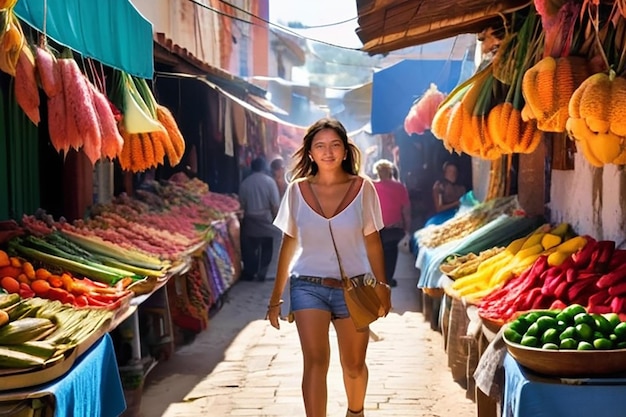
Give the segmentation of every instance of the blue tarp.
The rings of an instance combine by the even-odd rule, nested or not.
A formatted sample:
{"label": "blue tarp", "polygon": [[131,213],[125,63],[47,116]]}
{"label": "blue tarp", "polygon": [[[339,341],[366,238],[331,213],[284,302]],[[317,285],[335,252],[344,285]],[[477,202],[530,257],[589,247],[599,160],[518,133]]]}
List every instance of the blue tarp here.
{"label": "blue tarp", "polygon": [[459,80],[463,61],[459,60],[404,60],[396,64],[374,73],[373,78],[371,124],[372,134],[389,133],[402,126],[413,102],[426,92],[431,83],[435,83],[440,91],[448,93],[456,86]]}
{"label": "blue tarp", "polygon": [[[129,0],[47,0],[46,35],[58,43],[71,48],[86,57],[90,57],[107,65],[124,71],[139,77],[152,79],[154,70],[153,47],[153,33],[152,24],[141,15]],[[14,10],[18,17],[43,33],[44,0],[18,0]]]}

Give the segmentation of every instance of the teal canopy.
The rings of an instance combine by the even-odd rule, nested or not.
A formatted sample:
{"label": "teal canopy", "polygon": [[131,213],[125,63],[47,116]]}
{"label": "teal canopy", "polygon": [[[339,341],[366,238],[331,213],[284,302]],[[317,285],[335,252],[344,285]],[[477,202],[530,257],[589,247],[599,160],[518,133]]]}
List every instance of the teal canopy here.
{"label": "teal canopy", "polygon": [[[154,71],[153,56],[153,31],[151,22],[144,18],[129,0],[47,0],[46,35],[58,43],[71,48],[86,57],[90,57],[107,65],[139,77],[151,79]],[[44,12],[44,0],[18,0],[14,10],[17,16],[36,29],[43,32]]]}

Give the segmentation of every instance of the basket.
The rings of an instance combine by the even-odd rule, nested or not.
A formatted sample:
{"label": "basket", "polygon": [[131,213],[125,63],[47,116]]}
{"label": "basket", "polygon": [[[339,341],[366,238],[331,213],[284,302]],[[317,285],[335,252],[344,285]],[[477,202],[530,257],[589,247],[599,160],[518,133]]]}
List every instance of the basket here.
{"label": "basket", "polygon": [[498,332],[502,327],[505,323],[505,321],[501,320],[493,319],[486,317],[483,316],[479,314],[481,320],[484,327],[488,329],[490,331],[494,333],[498,333]]}
{"label": "basket", "polygon": [[524,346],[516,343],[511,342],[504,338],[509,354],[521,365],[531,370],[544,375],[563,377],[591,377],[606,376],[612,374],[618,374],[626,372],[626,349],[604,350],[549,350]]}

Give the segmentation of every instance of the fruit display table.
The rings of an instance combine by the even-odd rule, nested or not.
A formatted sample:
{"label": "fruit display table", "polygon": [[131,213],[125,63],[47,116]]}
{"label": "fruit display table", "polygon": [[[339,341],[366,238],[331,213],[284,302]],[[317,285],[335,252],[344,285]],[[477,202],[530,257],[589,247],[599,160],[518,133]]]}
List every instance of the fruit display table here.
{"label": "fruit display table", "polygon": [[117,417],[123,412],[126,406],[111,336],[107,333],[91,346],[89,350],[79,357],[67,373],[49,383],[29,388],[9,391],[0,391],[0,403],[5,402],[52,396],[54,400],[54,416]]}
{"label": "fruit display table", "polygon": [[508,353],[504,360],[505,382],[505,390],[502,417],[539,417],[572,416],[613,417],[623,415],[626,406],[626,376],[618,378],[593,378],[575,379],[547,378],[534,373],[520,366]]}

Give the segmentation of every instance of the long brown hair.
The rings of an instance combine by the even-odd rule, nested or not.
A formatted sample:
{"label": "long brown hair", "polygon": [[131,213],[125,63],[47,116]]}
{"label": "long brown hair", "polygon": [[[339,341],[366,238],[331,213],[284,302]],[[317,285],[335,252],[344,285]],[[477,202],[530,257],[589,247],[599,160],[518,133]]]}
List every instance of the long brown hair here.
{"label": "long brown hair", "polygon": [[316,163],[310,160],[309,155],[314,137],[320,130],[329,129],[335,131],[341,140],[346,150],[346,159],[342,161],[342,167],[344,171],[352,175],[358,175],[361,159],[361,153],[357,146],[348,139],[347,133],[345,128],[338,120],[331,118],[322,118],[313,124],[308,128],[303,140],[301,147],[291,156],[296,163],[290,171],[290,179],[292,180],[315,175],[318,171],[318,167]]}

